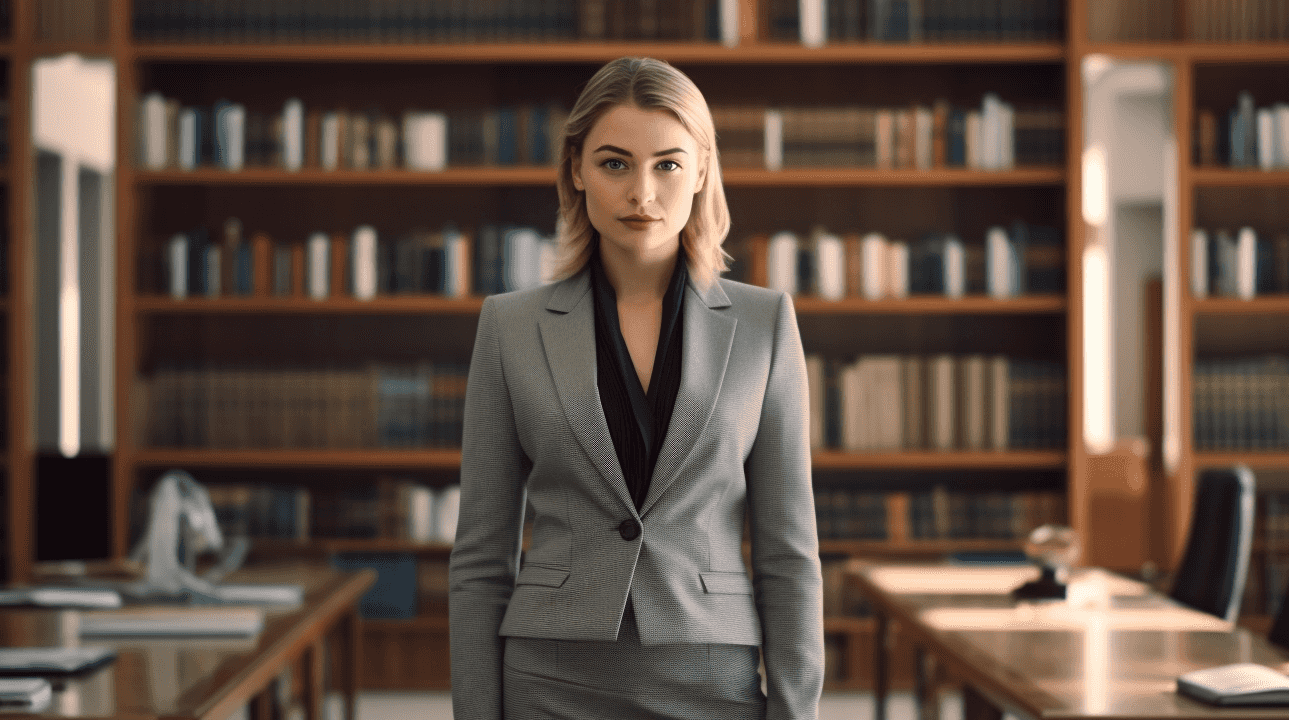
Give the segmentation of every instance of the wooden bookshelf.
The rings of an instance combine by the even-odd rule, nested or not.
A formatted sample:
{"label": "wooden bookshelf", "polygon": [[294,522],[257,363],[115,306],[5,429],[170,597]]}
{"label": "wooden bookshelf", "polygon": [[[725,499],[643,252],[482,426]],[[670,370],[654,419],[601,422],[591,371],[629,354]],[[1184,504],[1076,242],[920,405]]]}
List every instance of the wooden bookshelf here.
{"label": "wooden bookshelf", "polygon": [[[913,326],[927,318],[956,332],[910,333],[900,353],[973,352],[997,339],[997,353],[1030,341],[1031,329],[1041,328],[1045,348],[1066,366],[1067,441],[1049,450],[854,453],[823,449],[814,454],[815,469],[861,484],[866,473],[970,473],[1063,478],[1068,518],[1078,530],[1086,526],[1081,376],[1082,359],[1079,201],[1081,125],[1078,63],[1072,60],[1074,42],[950,44],[853,43],[814,48],[768,40],[762,0],[740,0],[741,41],[735,48],[709,43],[598,42],[443,44],[172,44],[136,43],[120,28],[110,44],[118,78],[117,442],[113,471],[113,552],[125,555],[132,494],[160,470],[172,467],[272,481],[275,472],[295,478],[314,472],[365,477],[384,472],[451,476],[460,468],[459,450],[153,448],[135,437],[135,384],[173,353],[194,360],[185,348],[164,345],[176,324],[202,328],[252,327],[266,318],[379,326],[383,316],[419,319],[445,333],[443,348],[468,348],[483,299],[405,295],[361,301],[346,297],[193,297],[177,301],[141,284],[140,269],[167,234],[236,214],[252,232],[257,217],[298,213],[297,202],[357,213],[370,203],[373,222],[387,212],[430,222],[397,204],[403,197],[462,207],[470,218],[514,195],[549,193],[555,177],[552,167],[450,167],[440,172],[248,168],[235,172],[206,168],[189,171],[141,169],[135,158],[137,100],[154,89],[201,104],[238,93],[235,77],[282,73],[305,85],[284,90],[257,79],[258,103],[280,102],[292,93],[357,105],[395,96],[409,78],[458,68],[474,77],[516,74],[485,87],[442,87],[443,103],[488,104],[534,101],[522,79],[542,88],[571,79],[555,91],[569,96],[602,62],[628,54],[661,57],[692,73],[711,104],[744,102],[749,95],[742,79],[764,71],[824,77],[829,72],[864,73],[879,80],[869,92],[815,81],[784,89],[776,96],[783,105],[907,105],[950,96],[959,104],[978,86],[1063,109],[1064,164],[991,171],[961,169],[788,168],[780,171],[731,167],[722,172],[729,193],[752,210],[736,217],[731,240],[813,220],[801,200],[821,206],[861,199],[888,206],[902,198],[917,210],[898,214],[917,218],[925,201],[939,205],[930,215],[1003,225],[1018,217],[1059,227],[1064,235],[1065,293],[998,299],[973,294],[959,299],[921,296],[879,301],[794,298],[798,315],[845,338],[851,352],[873,352],[861,333],[848,338],[844,329],[871,317]],[[445,687],[446,677],[415,674],[410,659],[447,643],[446,613],[424,608],[413,620],[373,620],[366,623],[367,656],[389,660],[363,677],[369,688]],[[911,540],[893,534],[889,541],[824,540],[820,550],[832,555],[931,558],[962,550],[1016,550],[1019,541],[977,539]],[[390,539],[326,539],[257,541],[257,551],[276,553],[407,552],[427,563],[445,563],[451,546]],[[871,624],[867,618],[829,617],[825,631],[844,640],[846,676],[830,686],[863,688]],[[326,69],[354,66],[397,68],[386,89],[378,72],[326,85]],[[226,338],[249,360],[273,354],[276,337]],[[357,360],[379,359],[382,344],[400,341],[373,336],[347,350]],[[112,4],[115,25],[129,28],[130,1]],[[972,327],[1004,328],[1017,324],[998,338],[975,338]],[[764,210],[767,205],[784,205],[789,223]],[[1072,27],[1083,0],[1072,0],[1066,9]],[[802,328],[807,351],[819,339]],[[889,506],[907,513],[907,500]],[[188,83],[183,73],[206,74]],[[980,221],[982,201],[991,215]]]}

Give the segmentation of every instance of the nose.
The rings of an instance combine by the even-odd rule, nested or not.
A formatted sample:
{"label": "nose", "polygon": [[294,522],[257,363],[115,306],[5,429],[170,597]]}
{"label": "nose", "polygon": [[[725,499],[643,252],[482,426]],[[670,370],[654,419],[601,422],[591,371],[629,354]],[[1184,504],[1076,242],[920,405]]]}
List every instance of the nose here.
{"label": "nose", "polygon": [[655,200],[656,182],[647,166],[634,174],[629,189],[629,201],[636,206],[642,208],[649,206]]}

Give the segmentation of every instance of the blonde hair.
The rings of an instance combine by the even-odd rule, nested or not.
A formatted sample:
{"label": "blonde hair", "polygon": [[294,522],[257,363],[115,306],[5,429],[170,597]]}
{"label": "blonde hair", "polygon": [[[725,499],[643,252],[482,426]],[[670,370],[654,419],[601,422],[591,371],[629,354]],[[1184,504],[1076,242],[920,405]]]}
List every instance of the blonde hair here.
{"label": "blonde hair", "polygon": [[589,81],[571,111],[563,132],[556,188],[560,202],[558,236],[561,258],[555,272],[556,279],[575,275],[589,262],[597,235],[588,215],[584,192],[576,189],[573,180],[573,163],[579,160],[586,137],[599,119],[612,108],[631,104],[645,110],[663,109],[672,113],[696,141],[703,153],[706,170],[703,186],[694,196],[690,218],[681,232],[680,242],[687,259],[690,275],[700,287],[706,287],[728,268],[729,257],[721,247],[731,224],[721,176],[713,121],[705,99],[690,78],[666,62],[647,57],[623,57],[607,63]]}

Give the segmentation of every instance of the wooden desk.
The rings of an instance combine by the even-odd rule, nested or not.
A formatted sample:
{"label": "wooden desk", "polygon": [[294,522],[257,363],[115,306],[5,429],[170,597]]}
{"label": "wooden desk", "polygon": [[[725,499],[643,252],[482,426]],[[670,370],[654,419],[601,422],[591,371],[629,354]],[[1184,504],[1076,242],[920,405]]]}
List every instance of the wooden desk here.
{"label": "wooden desk", "polygon": [[1211,616],[1179,605],[1136,582],[1095,569],[1075,570],[1066,602],[1016,603],[1009,590],[1038,575],[1034,568],[890,565],[855,563],[847,574],[847,582],[871,600],[876,616],[874,679],[878,720],[884,720],[890,621],[897,622],[917,646],[916,686],[922,717],[933,716],[939,704],[928,694],[930,666],[937,662],[964,682],[964,709],[967,720],[1000,717],[1003,711],[1046,720],[1122,719],[1145,720],[1211,720],[1215,718],[1287,718],[1286,708],[1219,709],[1176,694],[1175,677],[1191,670],[1236,662],[1256,662],[1289,672],[1288,657],[1261,637]]}
{"label": "wooden desk", "polygon": [[[119,655],[113,664],[55,685],[54,699],[45,717],[116,718],[134,720],[221,720],[249,703],[252,720],[269,720],[273,682],[287,667],[299,671],[306,718],[321,720],[326,670],[324,646],[330,638],[342,661],[338,681],[346,700],[346,719],[354,720],[360,661],[360,622],[357,601],[376,579],[374,571],[339,572],[322,565],[284,564],[243,569],[229,579],[234,582],[297,583],[306,589],[305,601],[300,607],[267,611],[264,631],[251,638],[94,639],[85,644],[116,646]],[[0,613],[0,646],[57,646],[78,644],[78,611],[22,610]]]}

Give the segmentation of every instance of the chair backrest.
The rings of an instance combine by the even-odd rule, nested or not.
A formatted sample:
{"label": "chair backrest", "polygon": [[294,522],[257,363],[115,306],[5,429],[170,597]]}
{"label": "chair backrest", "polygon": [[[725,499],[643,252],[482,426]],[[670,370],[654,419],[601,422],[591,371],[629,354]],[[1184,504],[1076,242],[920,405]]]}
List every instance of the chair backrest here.
{"label": "chair backrest", "polygon": [[1286,587],[1286,592],[1282,596],[1281,604],[1268,634],[1268,640],[1286,650],[1289,650],[1289,587]]}
{"label": "chair backrest", "polygon": [[1170,594],[1176,601],[1232,622],[1237,619],[1245,584],[1252,542],[1255,499],[1255,483],[1252,471],[1246,465],[1231,468],[1205,471],[1201,475],[1197,485],[1187,545]]}

